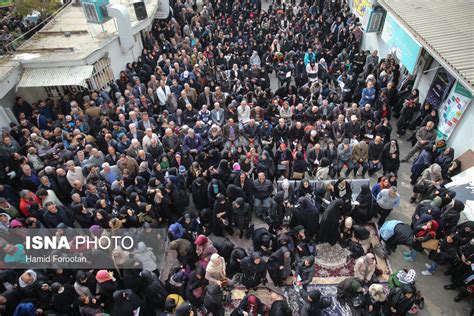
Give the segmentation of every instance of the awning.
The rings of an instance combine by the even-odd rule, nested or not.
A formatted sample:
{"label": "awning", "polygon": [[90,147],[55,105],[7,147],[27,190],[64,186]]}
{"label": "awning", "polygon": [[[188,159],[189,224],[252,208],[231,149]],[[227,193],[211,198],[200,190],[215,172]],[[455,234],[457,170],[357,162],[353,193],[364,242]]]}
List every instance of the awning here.
{"label": "awning", "polygon": [[23,73],[20,81],[17,86],[17,88],[38,87],[65,86],[80,86],[88,88],[86,80],[92,78],[93,69],[93,65],[85,65],[81,66],[48,68],[42,68],[26,69]]}

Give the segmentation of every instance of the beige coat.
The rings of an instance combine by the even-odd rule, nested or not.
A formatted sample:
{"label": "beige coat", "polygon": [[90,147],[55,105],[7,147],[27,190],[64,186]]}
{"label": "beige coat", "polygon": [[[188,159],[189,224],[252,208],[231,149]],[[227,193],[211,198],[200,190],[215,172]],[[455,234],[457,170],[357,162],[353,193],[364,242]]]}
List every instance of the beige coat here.
{"label": "beige coat", "polygon": [[361,159],[365,161],[369,160],[368,159],[368,146],[366,142],[364,141],[362,141],[357,144],[353,146],[352,154],[352,158],[354,162],[358,162]]}

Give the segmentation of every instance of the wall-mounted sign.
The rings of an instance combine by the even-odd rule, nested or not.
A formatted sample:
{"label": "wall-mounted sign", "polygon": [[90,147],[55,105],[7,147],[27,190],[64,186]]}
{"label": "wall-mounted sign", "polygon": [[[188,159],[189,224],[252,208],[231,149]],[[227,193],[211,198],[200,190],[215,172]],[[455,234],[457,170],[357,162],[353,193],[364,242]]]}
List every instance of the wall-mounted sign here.
{"label": "wall-mounted sign", "polygon": [[384,20],[386,12],[386,11],[381,8],[382,7],[370,8],[368,7],[362,20],[362,27],[366,33],[375,32],[381,32],[382,30]]}
{"label": "wall-mounted sign", "polygon": [[472,93],[468,90],[458,81],[453,88],[451,92],[446,100],[439,109],[439,115],[440,121],[437,130],[439,139],[443,139],[447,140],[450,136],[455,128],[459,123],[460,119],[468,105],[469,105],[472,99]]}
{"label": "wall-mounted sign", "polygon": [[385,19],[385,21],[381,37],[384,42],[390,47],[390,50],[412,75],[414,72],[417,64],[418,58],[422,50],[422,45],[415,40],[405,28],[397,22],[391,14],[387,12]]}
{"label": "wall-mounted sign", "polygon": [[359,17],[364,17],[365,14],[368,8],[371,8],[372,4],[373,1],[367,0],[352,0],[352,7]]}
{"label": "wall-mounted sign", "polygon": [[446,98],[455,80],[456,79],[443,68],[439,67],[428,92],[425,101],[431,104],[434,108],[438,109],[443,102]]}

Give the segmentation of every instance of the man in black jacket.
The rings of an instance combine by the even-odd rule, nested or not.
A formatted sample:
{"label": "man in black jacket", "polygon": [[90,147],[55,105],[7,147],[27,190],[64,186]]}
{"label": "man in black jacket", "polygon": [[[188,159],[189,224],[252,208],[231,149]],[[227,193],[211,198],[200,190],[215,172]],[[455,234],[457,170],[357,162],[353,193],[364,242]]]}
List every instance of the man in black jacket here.
{"label": "man in black jacket", "polygon": [[254,181],[254,204],[256,215],[261,218],[264,216],[269,209],[271,205],[270,196],[273,191],[273,186],[271,181],[266,178],[264,173],[260,172],[258,175],[258,179]]}
{"label": "man in black jacket", "polygon": [[279,119],[279,123],[273,130],[273,138],[276,142],[276,143],[277,148],[281,143],[287,144],[288,140],[288,135],[289,129],[285,122],[286,121],[282,118]]}
{"label": "man in black jacket", "polygon": [[369,167],[368,172],[371,177],[373,173],[374,173],[381,169],[382,167],[381,161],[383,152],[384,145],[382,141],[382,137],[378,134],[373,141],[369,144],[368,153]]}
{"label": "man in black jacket", "polygon": [[55,228],[62,223],[69,227],[73,227],[74,220],[69,211],[64,207],[59,207],[53,202],[49,202],[45,204],[46,211],[44,211],[43,218],[44,225],[48,228]]}
{"label": "man in black jacket", "polygon": [[266,262],[263,260],[258,252],[254,252],[251,256],[248,256],[241,260],[241,266],[243,274],[242,280],[242,284],[248,289],[253,289],[257,287],[262,282],[266,284],[267,280],[266,278],[267,270]]}

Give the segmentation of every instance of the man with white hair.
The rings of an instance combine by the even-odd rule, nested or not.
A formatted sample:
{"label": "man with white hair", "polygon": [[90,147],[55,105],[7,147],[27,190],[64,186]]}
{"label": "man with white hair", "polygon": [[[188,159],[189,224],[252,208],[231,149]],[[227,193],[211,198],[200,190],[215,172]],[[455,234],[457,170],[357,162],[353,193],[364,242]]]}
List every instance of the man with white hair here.
{"label": "man with white hair", "polygon": [[245,125],[249,122],[251,113],[251,110],[246,101],[242,101],[238,107],[237,108],[238,118],[239,124],[239,128],[242,130]]}
{"label": "man with white hair", "polygon": [[151,128],[147,128],[145,131],[145,135],[143,138],[142,142],[142,146],[143,150],[147,151],[148,147],[151,145],[151,141],[152,139],[158,141],[159,139],[157,135],[158,134],[153,133],[152,129]]}
{"label": "man with white hair", "polygon": [[111,185],[114,181],[120,179],[122,175],[120,169],[116,166],[110,166],[110,164],[106,162],[102,164],[102,171],[100,172],[100,176]]}
{"label": "man with white hair", "polygon": [[129,114],[129,124],[134,123],[136,127],[138,124],[139,120],[137,116],[137,113],[134,111],[130,111]]}
{"label": "man with white hair", "polygon": [[223,126],[225,123],[225,110],[220,107],[220,103],[219,102],[215,102],[214,104],[214,108],[211,112],[211,118],[212,124],[215,124],[219,126]]}
{"label": "man with white hair", "polygon": [[141,130],[137,129],[137,127],[135,123],[132,123],[128,125],[130,132],[127,133],[128,138],[131,139],[136,139],[141,142],[143,139],[145,135],[145,133]]}

